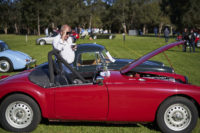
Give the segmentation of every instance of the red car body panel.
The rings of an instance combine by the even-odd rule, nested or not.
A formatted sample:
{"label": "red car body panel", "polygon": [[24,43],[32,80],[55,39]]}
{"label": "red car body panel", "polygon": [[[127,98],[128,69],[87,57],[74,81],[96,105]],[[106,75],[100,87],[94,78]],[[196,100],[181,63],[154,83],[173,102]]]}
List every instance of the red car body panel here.
{"label": "red car body panel", "polygon": [[32,97],[38,104],[40,106],[43,117],[54,117],[53,104],[51,103],[54,103],[53,96],[53,91],[51,91],[47,89],[45,89],[37,85],[36,85],[29,81],[28,76],[30,72],[29,71],[25,71],[23,72],[18,74],[14,76],[11,76],[7,78],[0,81],[0,99],[1,99],[5,96],[14,93],[21,93],[26,94]]}
{"label": "red car body panel", "polygon": [[55,97],[55,103],[54,101],[55,107],[55,114],[57,119],[63,119],[82,120],[106,120],[107,116],[108,108],[108,93],[107,89],[105,85],[100,86],[98,85],[87,84],[85,85],[69,86],[63,87],[53,88]]}
{"label": "red car body panel", "polygon": [[145,122],[150,121],[154,121],[155,117],[156,111],[162,101],[168,97],[176,94],[176,86],[174,83],[162,82],[150,79],[130,77],[124,76],[122,75],[118,72],[112,72],[111,74],[112,76],[107,79],[105,79],[109,81],[105,84],[108,86],[109,94],[109,111],[108,120],[111,121],[141,121]]}

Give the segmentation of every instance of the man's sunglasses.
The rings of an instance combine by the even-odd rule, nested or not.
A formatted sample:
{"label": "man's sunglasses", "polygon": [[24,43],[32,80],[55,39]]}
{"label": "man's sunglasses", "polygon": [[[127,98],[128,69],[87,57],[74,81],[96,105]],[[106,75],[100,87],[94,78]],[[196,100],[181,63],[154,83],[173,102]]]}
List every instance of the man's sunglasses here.
{"label": "man's sunglasses", "polygon": [[72,33],[70,32],[66,32],[66,35],[70,35]]}

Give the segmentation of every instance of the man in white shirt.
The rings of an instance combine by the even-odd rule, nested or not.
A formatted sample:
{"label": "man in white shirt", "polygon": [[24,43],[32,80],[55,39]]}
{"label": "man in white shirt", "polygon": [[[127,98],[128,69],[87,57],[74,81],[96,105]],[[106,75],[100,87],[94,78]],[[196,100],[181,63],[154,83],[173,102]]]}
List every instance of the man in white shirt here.
{"label": "man in white shirt", "polygon": [[[75,57],[75,53],[76,47],[75,43],[73,43],[73,39],[74,38],[70,37],[71,32],[71,28],[70,26],[66,24],[67,25],[63,25],[61,28],[60,34],[59,34],[54,38],[53,43],[53,48],[59,50],[60,52],[61,57],[69,64],[72,66],[74,65],[72,64],[74,61]],[[66,69],[66,67],[63,68]],[[66,71],[70,72],[67,70],[66,70]]]}

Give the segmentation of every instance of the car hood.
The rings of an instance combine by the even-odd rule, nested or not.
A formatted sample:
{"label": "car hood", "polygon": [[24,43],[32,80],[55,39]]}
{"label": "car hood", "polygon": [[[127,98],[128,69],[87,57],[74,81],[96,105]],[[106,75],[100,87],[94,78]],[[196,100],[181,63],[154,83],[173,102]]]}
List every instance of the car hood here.
{"label": "car hood", "polygon": [[24,59],[30,59],[32,58],[28,55],[24,53],[19,51],[7,50],[6,49],[7,54],[11,54],[10,55]]}
{"label": "car hood", "polygon": [[126,73],[134,68],[148,60],[158,54],[171,48],[175,46],[177,46],[183,44],[184,44],[185,41],[180,41],[178,42],[172,43],[161,47],[141,57],[128,64],[120,69],[121,73]]}
{"label": "car hood", "polygon": [[[134,59],[121,59],[115,58],[115,62],[113,63],[118,64],[124,64],[122,65],[130,63],[134,61]],[[141,64],[142,65],[149,65],[160,66],[164,66],[164,64],[160,62],[154,61],[146,61]]]}

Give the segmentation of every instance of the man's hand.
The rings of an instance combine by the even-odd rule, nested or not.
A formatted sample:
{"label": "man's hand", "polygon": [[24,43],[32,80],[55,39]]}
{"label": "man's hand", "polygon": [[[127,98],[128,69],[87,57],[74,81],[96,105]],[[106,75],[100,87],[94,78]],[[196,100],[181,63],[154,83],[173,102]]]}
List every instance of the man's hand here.
{"label": "man's hand", "polygon": [[76,51],[77,49],[77,45],[71,45],[73,51]]}
{"label": "man's hand", "polygon": [[66,35],[67,29],[65,30],[61,33],[61,38],[63,41],[66,40]]}

